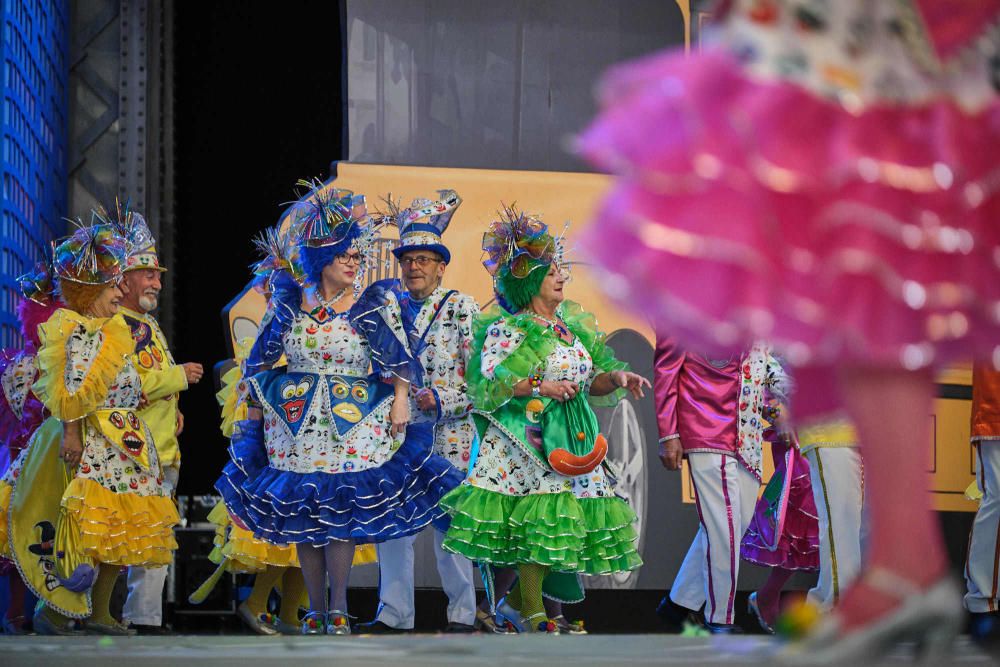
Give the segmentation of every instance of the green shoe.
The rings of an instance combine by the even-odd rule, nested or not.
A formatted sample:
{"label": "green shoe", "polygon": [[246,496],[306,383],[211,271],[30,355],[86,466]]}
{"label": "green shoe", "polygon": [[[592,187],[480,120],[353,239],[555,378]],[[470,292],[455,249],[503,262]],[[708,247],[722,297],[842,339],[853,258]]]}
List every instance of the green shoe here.
{"label": "green shoe", "polygon": [[84,626],[85,634],[89,635],[112,636],[133,636],[137,635],[137,631],[133,630],[122,624],[115,622],[109,624],[85,621]]}

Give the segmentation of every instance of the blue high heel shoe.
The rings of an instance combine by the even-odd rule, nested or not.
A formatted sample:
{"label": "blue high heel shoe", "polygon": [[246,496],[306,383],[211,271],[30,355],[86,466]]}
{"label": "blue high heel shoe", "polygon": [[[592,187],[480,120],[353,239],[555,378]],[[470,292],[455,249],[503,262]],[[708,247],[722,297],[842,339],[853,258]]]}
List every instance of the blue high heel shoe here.
{"label": "blue high heel shoe", "polygon": [[521,633],[525,631],[524,623],[522,621],[520,613],[507,603],[505,596],[497,603],[496,614],[497,620],[500,625],[509,624],[517,633]]}

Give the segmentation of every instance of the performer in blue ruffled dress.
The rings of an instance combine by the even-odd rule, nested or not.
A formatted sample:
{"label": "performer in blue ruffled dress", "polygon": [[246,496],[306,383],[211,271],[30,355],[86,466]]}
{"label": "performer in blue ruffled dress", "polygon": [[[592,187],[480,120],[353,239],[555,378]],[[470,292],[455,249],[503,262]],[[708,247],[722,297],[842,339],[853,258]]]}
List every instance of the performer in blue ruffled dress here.
{"label": "performer in blue ruffled dress", "polygon": [[[369,221],[364,197],[317,186],[296,206],[293,251],[288,270],[276,269],[269,278],[270,303],[247,363],[248,419],[238,422],[230,446],[231,461],[216,484],[231,514],[261,539],[277,544],[295,544],[312,607],[302,622],[302,634],[350,634],[346,593],[355,545],[380,542],[415,534],[444,515],[437,505],[442,495],[460,482],[460,474],[442,457],[433,454],[431,426],[409,425],[408,378],[419,368],[393,335],[363,334],[353,325],[352,313],[370,311],[382,292],[370,289],[351,307],[376,233]],[[286,367],[270,368],[283,354],[288,362]]]}

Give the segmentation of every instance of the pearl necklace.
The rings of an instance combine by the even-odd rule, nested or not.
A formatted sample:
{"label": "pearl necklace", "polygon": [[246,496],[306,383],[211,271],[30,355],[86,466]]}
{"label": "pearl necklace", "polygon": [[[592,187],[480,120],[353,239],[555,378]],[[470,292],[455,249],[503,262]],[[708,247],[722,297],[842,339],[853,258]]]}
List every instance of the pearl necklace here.
{"label": "pearl necklace", "polygon": [[532,316],[544,322],[556,333],[562,337],[569,336],[570,333],[566,327],[560,322],[551,320],[541,315],[534,311],[528,311]]}

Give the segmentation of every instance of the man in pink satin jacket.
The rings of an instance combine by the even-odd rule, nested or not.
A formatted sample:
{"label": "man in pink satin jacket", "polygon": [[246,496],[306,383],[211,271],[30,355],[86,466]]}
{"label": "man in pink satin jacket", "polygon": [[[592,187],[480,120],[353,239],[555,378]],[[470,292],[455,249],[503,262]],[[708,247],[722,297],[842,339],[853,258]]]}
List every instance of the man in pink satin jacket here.
{"label": "man in pink satin jacket", "polygon": [[735,355],[729,358],[713,359],[681,350],[672,338],[658,332],[654,360],[654,392],[657,411],[660,459],[667,470],[679,470],[684,456],[688,460],[701,525],[667,596],[657,612],[679,627],[684,619],[704,606],[705,626],[714,634],[741,632],[734,622],[734,605],[739,568],[741,539],[753,516],[760,482],[759,440],[754,448],[752,432],[758,426],[756,417],[746,418],[757,406],[748,404],[748,381],[758,372],[748,361],[748,355]]}

